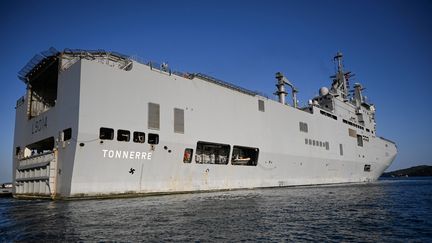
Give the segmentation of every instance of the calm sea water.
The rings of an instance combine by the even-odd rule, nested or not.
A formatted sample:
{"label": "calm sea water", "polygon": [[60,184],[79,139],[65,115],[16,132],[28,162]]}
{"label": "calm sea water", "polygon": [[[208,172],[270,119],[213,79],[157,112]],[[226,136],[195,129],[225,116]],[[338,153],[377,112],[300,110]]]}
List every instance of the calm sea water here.
{"label": "calm sea water", "polygon": [[50,201],[28,201],[0,198],[0,241],[194,241],[277,241],[322,241],[403,242],[432,242],[432,177],[400,180],[381,180],[370,184],[283,188],[175,195],[123,199],[56,202]]}

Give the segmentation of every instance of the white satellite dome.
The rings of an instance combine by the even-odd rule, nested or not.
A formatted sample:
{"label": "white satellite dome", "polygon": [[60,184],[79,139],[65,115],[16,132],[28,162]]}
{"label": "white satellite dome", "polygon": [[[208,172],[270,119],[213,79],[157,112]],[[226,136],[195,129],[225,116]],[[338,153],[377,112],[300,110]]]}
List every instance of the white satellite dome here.
{"label": "white satellite dome", "polygon": [[319,91],[320,96],[324,96],[328,94],[329,93],[329,89],[326,87],[321,87]]}

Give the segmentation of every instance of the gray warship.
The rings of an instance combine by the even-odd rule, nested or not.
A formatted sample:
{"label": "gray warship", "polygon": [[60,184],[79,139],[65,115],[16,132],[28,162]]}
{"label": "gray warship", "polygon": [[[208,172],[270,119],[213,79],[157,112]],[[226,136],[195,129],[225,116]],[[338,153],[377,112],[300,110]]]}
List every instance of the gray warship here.
{"label": "gray warship", "polygon": [[[350,84],[353,74],[344,70],[341,52],[334,57],[337,68],[330,87],[319,88],[319,95],[311,99],[305,107],[299,107],[296,95],[298,90],[281,72],[276,73],[276,88],[274,100],[266,96],[201,73],[184,73],[171,70],[168,65],[142,61],[123,54],[101,50],[58,50],[51,48],[34,57],[17,75],[26,85],[26,94],[17,100],[13,158],[13,195],[17,198],[38,198],[61,199],[117,197],[188,192],[345,183],[362,183],[376,180],[393,161],[397,153],[397,147],[395,143],[376,134],[375,107],[364,98],[362,85],[356,82],[350,90]],[[289,96],[293,101],[285,102]]]}

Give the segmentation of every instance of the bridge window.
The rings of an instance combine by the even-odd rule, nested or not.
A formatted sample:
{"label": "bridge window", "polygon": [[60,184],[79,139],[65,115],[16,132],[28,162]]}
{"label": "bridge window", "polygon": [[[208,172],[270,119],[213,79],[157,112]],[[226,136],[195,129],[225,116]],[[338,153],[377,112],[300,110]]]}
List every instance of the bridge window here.
{"label": "bridge window", "polygon": [[101,127],[100,129],[99,138],[103,140],[113,140],[114,136],[114,129],[110,128]]}
{"label": "bridge window", "polygon": [[196,155],[196,163],[207,164],[226,164],[228,163],[228,159],[230,152],[230,145],[224,144],[212,143],[199,141],[197,144]]}
{"label": "bridge window", "polygon": [[133,134],[133,141],[136,143],[144,143],[145,141],[145,133],[141,132],[136,132],[136,130]]}
{"label": "bridge window", "polygon": [[259,149],[257,148],[244,147],[238,146],[234,146],[231,160],[231,164],[235,165],[256,166],[258,161],[258,159]]}
{"label": "bridge window", "polygon": [[126,142],[130,141],[130,131],[126,130],[121,130],[120,128],[117,132],[117,139],[118,141],[122,141]]}
{"label": "bridge window", "polygon": [[[320,109],[320,113],[325,116],[329,117],[335,120],[337,120],[337,117],[336,116],[321,110]],[[327,104],[325,107],[328,108],[329,108]]]}

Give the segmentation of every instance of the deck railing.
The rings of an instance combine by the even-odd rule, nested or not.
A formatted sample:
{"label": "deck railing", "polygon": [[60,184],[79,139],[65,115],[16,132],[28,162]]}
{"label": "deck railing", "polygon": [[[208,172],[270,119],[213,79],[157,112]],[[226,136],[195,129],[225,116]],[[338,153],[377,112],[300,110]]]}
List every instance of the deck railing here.
{"label": "deck railing", "polygon": [[[114,62],[119,62],[124,63],[122,67],[120,64],[120,67],[129,68],[132,60],[139,63],[149,66],[153,70],[170,75],[174,75],[185,78],[192,79],[196,77],[201,79],[233,90],[246,94],[253,96],[260,95],[268,98],[268,96],[258,92],[252,91],[236,85],[210,76],[205,74],[199,73],[187,73],[172,70],[166,63],[159,64],[159,63],[151,61],[146,61],[143,59],[136,56],[130,56],[115,52],[109,52],[102,50],[92,50],[70,49],[65,49],[63,53],[73,56],[95,58],[103,56]],[[50,48],[49,50],[35,56],[19,73],[19,78],[26,82],[28,73],[39,64],[43,60],[60,54],[61,53],[54,48]]]}

